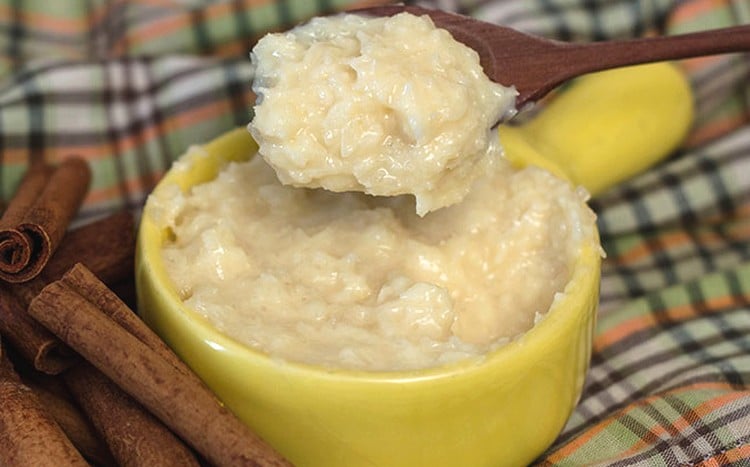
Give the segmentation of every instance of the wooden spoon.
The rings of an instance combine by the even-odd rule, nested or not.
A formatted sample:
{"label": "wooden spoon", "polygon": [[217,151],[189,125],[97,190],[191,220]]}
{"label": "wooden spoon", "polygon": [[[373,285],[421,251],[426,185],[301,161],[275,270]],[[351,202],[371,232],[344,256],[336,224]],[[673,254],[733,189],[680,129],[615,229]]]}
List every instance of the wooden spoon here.
{"label": "wooden spoon", "polygon": [[351,13],[375,16],[391,16],[404,11],[417,15],[428,15],[436,25],[449,31],[455,39],[471,47],[479,54],[480,62],[489,78],[506,86],[514,86],[519,93],[516,100],[516,108],[521,109],[528,103],[536,101],[567,80],[591,72],[631,65],[732,52],[750,51],[750,25],[738,26],[673,36],[586,43],[568,43],[534,36],[511,29],[453,13],[413,6],[384,6],[355,10]]}

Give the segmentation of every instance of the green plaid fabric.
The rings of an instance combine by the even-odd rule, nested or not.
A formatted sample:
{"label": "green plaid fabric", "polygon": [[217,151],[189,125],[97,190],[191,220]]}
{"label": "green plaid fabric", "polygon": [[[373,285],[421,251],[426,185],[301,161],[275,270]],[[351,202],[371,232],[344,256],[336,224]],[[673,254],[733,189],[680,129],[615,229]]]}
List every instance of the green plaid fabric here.
{"label": "green plaid fabric", "polygon": [[[591,367],[581,401],[557,441],[538,461],[538,465],[750,465],[750,143],[750,57],[736,54],[682,62],[695,91],[697,119],[685,146],[659,166],[593,199],[605,250],[599,319]],[[84,155],[94,169],[93,188],[78,222],[85,222],[121,206],[138,210],[160,176],[190,144],[203,142],[249,121],[253,97],[249,87],[251,76],[247,54],[255,40],[266,31],[284,29],[312,15],[370,3],[343,0],[231,1],[162,0],[148,3],[95,0],[0,0],[0,195],[7,201],[29,163],[37,158],[55,162],[72,154]],[[419,4],[455,11],[544,36],[573,41],[634,37],[652,33],[670,34],[750,22],[750,4],[745,0],[504,0],[426,0]]]}

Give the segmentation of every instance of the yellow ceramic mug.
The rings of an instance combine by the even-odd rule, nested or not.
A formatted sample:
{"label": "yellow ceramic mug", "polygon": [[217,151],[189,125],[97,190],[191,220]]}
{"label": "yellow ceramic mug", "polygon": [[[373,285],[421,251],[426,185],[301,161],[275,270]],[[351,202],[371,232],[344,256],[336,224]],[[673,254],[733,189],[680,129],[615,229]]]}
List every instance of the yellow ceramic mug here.
{"label": "yellow ceramic mug", "polygon": [[[547,317],[524,335],[488,355],[439,368],[416,371],[374,373],[327,369],[275,360],[243,346],[216,331],[210,324],[183,305],[167,277],[159,249],[171,233],[157,225],[149,202],[143,212],[138,241],[136,277],[140,314],[240,418],[298,466],[514,466],[528,464],[545,450],[559,434],[579,398],[588,365],[598,297],[600,260],[598,244],[585,247],[573,268],[573,275],[562,299],[555,302]],[[541,114],[533,125],[501,130],[508,155],[515,163],[541,163],[578,182],[598,181],[598,187],[614,183],[611,177],[601,184],[598,176],[583,175],[559,157],[563,147],[586,157],[605,157],[614,151],[613,138],[600,142],[597,150],[586,151],[591,142],[585,137],[581,142],[567,132],[554,136],[561,119],[571,119],[566,126],[597,117],[596,112],[617,112],[609,105],[601,106],[581,100],[571,113],[553,117],[558,100]],[[245,129],[238,129],[186,154],[165,177],[156,190],[175,183],[183,189],[214,178],[224,162],[249,158],[257,148]],[[682,128],[662,137],[675,141],[684,133]],[[669,81],[674,75],[659,68],[655,74]],[[647,93],[655,83],[648,80],[638,84]],[[649,156],[634,166],[652,162],[658,157]],[[624,83],[608,76],[609,87]],[[583,85],[567,92],[589,89]],[[538,133],[548,136],[543,145]],[[608,131],[603,122],[597,131]],[[540,159],[554,152],[554,158]]]}

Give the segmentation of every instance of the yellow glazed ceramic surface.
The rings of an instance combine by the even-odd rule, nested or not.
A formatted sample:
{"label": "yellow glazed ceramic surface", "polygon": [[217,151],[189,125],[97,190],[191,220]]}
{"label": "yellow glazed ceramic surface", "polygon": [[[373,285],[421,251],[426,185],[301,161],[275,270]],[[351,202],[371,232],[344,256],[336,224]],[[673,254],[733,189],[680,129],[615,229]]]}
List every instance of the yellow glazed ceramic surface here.
{"label": "yellow glazed ceramic surface", "polygon": [[535,118],[522,126],[500,126],[499,133],[508,158],[519,166],[532,164],[541,166],[586,188],[594,196],[650,167],[667,156],[678,147],[686,135],[693,120],[693,101],[690,86],[684,74],[674,64],[662,62],[591,74],[578,79]]}
{"label": "yellow glazed ceramic surface", "polygon": [[[270,359],[235,342],[214,330],[206,321],[182,305],[176,292],[172,289],[161,260],[160,247],[171,233],[158,227],[147,202],[140,227],[136,263],[136,278],[140,314],[191,367],[203,378],[231,410],[298,466],[512,466],[528,464],[554,442],[579,398],[590,356],[600,277],[600,260],[598,244],[582,250],[564,297],[556,302],[544,320],[520,338],[484,357],[436,369],[408,372],[374,373],[327,370]],[[586,165],[596,150],[587,148],[590,142],[576,133],[544,131],[553,125],[552,120],[532,131],[530,125],[502,132],[509,134],[508,155],[516,164],[541,163],[576,181],[595,181],[600,189],[616,178],[607,175],[605,184],[595,176],[569,166],[555,153],[554,159],[541,158],[554,148],[580,149],[572,154],[584,154],[573,163]],[[257,147],[244,129],[234,130],[200,148],[192,148],[155,189],[175,183],[184,188],[212,179],[226,161],[250,158]],[[588,110],[588,103],[581,100],[571,113],[555,117],[580,122],[598,117]],[[618,149],[619,139],[611,137],[597,143],[600,157]],[[600,113],[616,112],[609,105],[591,104]],[[630,170],[659,159],[651,154],[648,160],[629,165]],[[676,141],[682,128],[677,128],[666,138]],[[557,100],[536,119],[554,111]],[[545,139],[524,139],[542,132]],[[650,80],[639,83],[648,92]],[[586,89],[579,85],[568,92]]]}

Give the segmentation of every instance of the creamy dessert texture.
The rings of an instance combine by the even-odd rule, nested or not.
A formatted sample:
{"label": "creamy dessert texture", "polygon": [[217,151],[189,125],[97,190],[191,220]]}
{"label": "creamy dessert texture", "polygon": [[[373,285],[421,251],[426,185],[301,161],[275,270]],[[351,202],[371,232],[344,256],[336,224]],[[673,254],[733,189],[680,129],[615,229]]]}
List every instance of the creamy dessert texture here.
{"label": "creamy dessert texture", "polygon": [[[595,216],[585,204],[585,193],[537,168],[513,169],[501,158],[477,180],[463,202],[420,217],[415,213],[413,196],[375,197],[359,193],[334,193],[320,189],[301,189],[282,185],[261,157],[246,162],[228,164],[213,181],[199,184],[184,193],[176,186],[161,188],[150,200],[158,222],[173,233],[163,247],[164,264],[182,299],[222,332],[251,347],[282,359],[334,367],[379,371],[426,368],[485,353],[531,328],[544,314],[569,281],[572,265],[582,245],[596,245]],[[195,157],[207,157],[197,148],[177,164],[189,165]]]}
{"label": "creamy dessert texture", "polygon": [[259,145],[262,157],[272,166],[283,183],[301,187],[321,187],[335,192],[360,191],[375,195],[413,194],[416,199],[416,211],[421,214],[461,201],[478,175],[487,171],[497,150],[497,134],[490,128],[513,108],[516,92],[489,80],[482,69],[475,51],[453,39],[446,30],[435,27],[429,18],[404,13],[391,17],[369,18],[351,14],[317,18],[288,32],[267,35],[258,42],[251,55],[254,72],[253,89],[259,97],[249,129]]}

